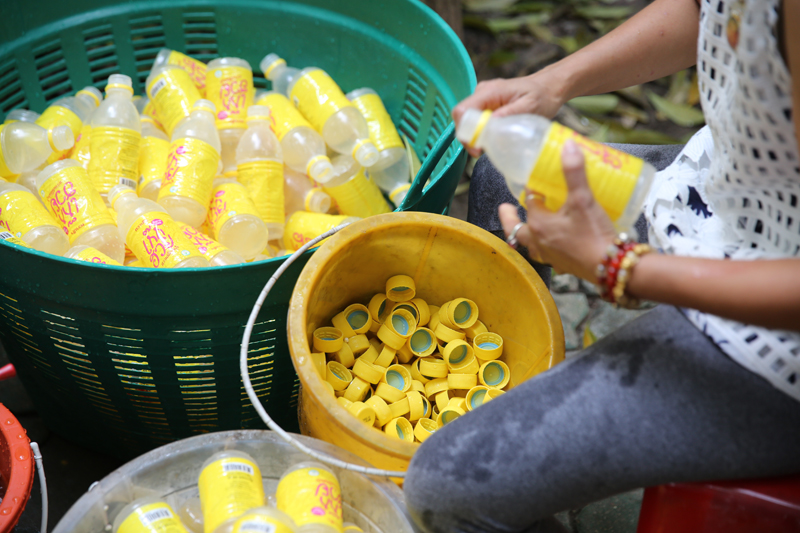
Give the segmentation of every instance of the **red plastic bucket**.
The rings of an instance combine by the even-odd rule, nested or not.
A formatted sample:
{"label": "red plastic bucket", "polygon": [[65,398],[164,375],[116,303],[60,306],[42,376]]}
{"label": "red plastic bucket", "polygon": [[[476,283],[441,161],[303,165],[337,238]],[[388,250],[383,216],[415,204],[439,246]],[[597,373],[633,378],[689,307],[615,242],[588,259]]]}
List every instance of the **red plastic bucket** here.
{"label": "red plastic bucket", "polygon": [[27,436],[25,430],[18,421],[4,405],[0,404],[0,499],[0,533],[10,532],[17,523],[31,494],[34,472],[34,461],[30,446],[30,440]]}

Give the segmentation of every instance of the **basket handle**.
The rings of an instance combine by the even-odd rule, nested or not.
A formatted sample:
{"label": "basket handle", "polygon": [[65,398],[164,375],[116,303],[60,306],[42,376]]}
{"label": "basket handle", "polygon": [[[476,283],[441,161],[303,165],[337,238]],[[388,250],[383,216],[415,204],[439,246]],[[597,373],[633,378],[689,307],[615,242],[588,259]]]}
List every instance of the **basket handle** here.
{"label": "basket handle", "polygon": [[433,171],[455,138],[455,126],[452,122],[442,133],[423,163],[413,181],[410,189],[400,207],[400,210],[404,210],[415,204],[421,199],[424,188]]}

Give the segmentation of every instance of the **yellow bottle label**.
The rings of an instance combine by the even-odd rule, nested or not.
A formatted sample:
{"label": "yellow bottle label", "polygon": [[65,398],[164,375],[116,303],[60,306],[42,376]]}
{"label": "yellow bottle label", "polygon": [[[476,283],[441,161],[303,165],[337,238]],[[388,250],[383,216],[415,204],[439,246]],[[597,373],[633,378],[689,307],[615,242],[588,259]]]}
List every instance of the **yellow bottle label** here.
{"label": "yellow bottle label", "polygon": [[276,498],[277,508],[292,517],[298,527],[312,523],[324,524],[332,527],[339,531],[342,531],[342,500],[339,482],[333,474],[325,470],[310,467],[296,470],[281,479],[276,492]]}
{"label": "yellow bottle label", "polygon": [[173,51],[168,55],[167,63],[173,65],[180,67],[188,73],[193,83],[200,93],[201,97],[205,94],[206,79],[207,65],[178,51]]}
{"label": "yellow bottle label", "polygon": [[219,234],[220,229],[232,218],[239,215],[248,214],[260,217],[260,214],[256,206],[253,202],[246,188],[241,183],[224,183],[217,186],[213,189],[211,202],[209,208],[208,219],[212,233],[216,239]]}
{"label": "yellow bottle label", "polygon": [[126,243],[135,256],[147,266],[157,268],[173,268],[182,262],[193,257],[202,257],[202,255],[183,233],[180,228],[168,214],[160,212],[149,212],[138,217],[132,224],[126,236]]}
{"label": "yellow bottle label", "polygon": [[341,109],[353,105],[346,97],[334,80],[325,72],[320,69],[305,73],[295,84],[290,95],[290,99],[314,128],[321,133],[325,122],[335,113]]}
{"label": "yellow bottle label", "polygon": [[75,144],[69,157],[79,162],[83,168],[88,170],[89,162],[91,158],[90,152],[91,132],[91,125],[87,124],[84,124],[75,140]]}
{"label": "yellow bottle label", "polygon": [[217,460],[205,467],[199,477],[198,486],[204,519],[204,533],[212,533],[223,522],[231,518],[239,516],[247,510],[264,505],[264,495],[262,478],[258,466],[252,461],[238,457],[231,457]]}
{"label": "yellow bottle label", "polygon": [[88,247],[77,253],[73,258],[77,260],[101,264],[122,266],[121,264],[100,251],[92,247]]}
{"label": "yellow bottle label", "polygon": [[164,177],[167,166],[167,159],[170,153],[170,142],[157,137],[150,136],[142,138],[142,146],[140,154],[139,165],[138,194],[140,194],[145,187],[153,181]]}
{"label": "yellow bottle label", "polygon": [[280,142],[289,131],[297,127],[304,126],[311,128],[313,127],[292,104],[288,98],[282,94],[278,93],[272,93],[261,97],[256,104],[269,107],[270,111],[271,128]]}
{"label": "yellow bottle label", "polygon": [[176,221],[176,223],[180,228],[183,234],[198,250],[209,262],[218,254],[229,249],[206,235],[199,230],[192,227],[186,224]]}
{"label": "yellow bottle label", "polygon": [[[35,122],[37,124],[50,132],[57,126],[66,125],[70,128],[75,138],[80,134],[83,124],[79,116],[72,111],[64,107],[57,105],[50,105]],[[46,162],[48,164],[66,158],[70,150],[63,151],[54,151],[48,158]]]}
{"label": "yellow bottle label", "polygon": [[158,197],[159,201],[166,197],[176,195],[191,198],[207,207],[211,197],[213,179],[217,172],[220,155],[210,144],[198,139],[186,137],[174,140],[171,144],[167,158],[165,171]]}
{"label": "yellow bottle label", "polygon": [[0,240],[18,245],[27,248],[32,248],[28,244],[21,239],[15,236],[11,233],[7,231],[0,231]]}
{"label": "yellow bottle label", "polygon": [[146,115],[153,119],[156,126],[162,131],[166,132],[165,127],[159,117],[154,101],[148,99],[148,102],[145,106],[142,112],[143,115]]}
{"label": "yellow bottle label", "polygon": [[345,215],[356,216],[363,218],[393,211],[375,183],[366,176],[363,167],[358,173],[345,183],[335,187],[325,187],[324,189],[330,196],[336,200],[340,213]]}
{"label": "yellow bottle label", "polygon": [[390,148],[403,148],[404,146],[395,126],[380,97],[376,94],[364,94],[353,100],[353,102],[360,111],[366,120],[369,128],[370,138],[380,152]]}
{"label": "yellow bottle label", "polygon": [[[329,215],[327,214],[298,211],[291,215],[287,221],[284,230],[284,246],[289,250],[297,250],[312,239],[333,228],[339,225],[351,217],[344,215]],[[320,245],[326,241],[321,241]]]}
{"label": "yellow bottle label", "polygon": [[[567,187],[561,161],[561,153],[565,140],[572,139],[581,147],[584,155],[587,180],[596,200],[604,209],[612,220],[617,220],[624,211],[636,185],[643,167],[643,160],[586,138],[571,129],[554,122],[550,128],[538,159],[528,180],[527,189],[545,195],[545,205],[549,210],[556,211],[565,203],[567,195]],[[520,201],[524,206],[526,192],[522,192]]]}
{"label": "yellow bottle label", "polygon": [[[7,167],[5,160],[5,155],[0,147],[0,177],[8,179],[13,176],[17,176]],[[0,139],[2,139],[2,133],[7,124],[2,124],[0,127]],[[15,177],[13,181],[17,181]]]}
{"label": "yellow bottle label", "polygon": [[188,73],[182,69],[166,69],[153,78],[147,89],[147,93],[156,110],[158,119],[165,126],[167,134],[171,136],[173,130],[180,120],[189,116],[193,105],[201,96]]}
{"label": "yellow bottle label", "polygon": [[71,244],[81,235],[88,230],[106,224],[115,225],[111,212],[106,206],[100,194],[92,184],[87,175],[86,170],[79,166],[72,166],[61,169],[51,176],[41,187],[40,194],[43,199],[48,210],[60,224],[68,236]]}
{"label": "yellow bottle label", "polygon": [[33,229],[46,225],[59,227],[57,223],[31,192],[27,191],[11,191],[0,195],[0,229],[5,229],[20,238]]}
{"label": "yellow bottle label", "polygon": [[293,533],[293,528],[279,519],[258,514],[252,513],[248,513],[241,517],[234,524],[231,533]]}
{"label": "yellow bottle label", "polygon": [[131,129],[114,126],[94,126],[91,133],[90,144],[91,155],[88,171],[90,179],[97,190],[101,193],[106,193],[115,185],[122,184],[135,189],[137,184],[141,137],[139,132]]}
{"label": "yellow bottle label", "polygon": [[216,110],[216,125],[218,129],[231,128],[246,128],[247,108],[253,104],[253,81],[252,72],[247,68],[236,66],[221,66],[213,69],[208,69],[206,79],[206,98],[215,104]]}
{"label": "yellow bottle label", "polygon": [[237,165],[238,181],[245,186],[260,216],[265,223],[283,224],[285,218],[284,195],[284,184],[283,165],[276,161],[259,161]]}
{"label": "yellow bottle label", "polygon": [[116,533],[188,533],[186,529],[170,506],[165,502],[155,502],[155,503],[144,505],[138,508],[122,521]]}

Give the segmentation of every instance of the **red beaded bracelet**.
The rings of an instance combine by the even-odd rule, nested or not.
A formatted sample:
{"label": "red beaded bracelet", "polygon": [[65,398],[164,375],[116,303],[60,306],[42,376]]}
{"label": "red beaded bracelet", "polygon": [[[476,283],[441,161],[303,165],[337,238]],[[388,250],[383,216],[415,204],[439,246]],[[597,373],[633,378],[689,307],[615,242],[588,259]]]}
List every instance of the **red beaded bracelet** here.
{"label": "red beaded bracelet", "polygon": [[595,273],[597,277],[601,297],[608,302],[625,307],[639,307],[639,301],[628,297],[625,293],[625,288],[632,269],[638,262],[639,258],[652,250],[649,245],[636,243],[630,236],[624,233],[620,233],[609,246],[606,251],[606,255],[596,268]]}

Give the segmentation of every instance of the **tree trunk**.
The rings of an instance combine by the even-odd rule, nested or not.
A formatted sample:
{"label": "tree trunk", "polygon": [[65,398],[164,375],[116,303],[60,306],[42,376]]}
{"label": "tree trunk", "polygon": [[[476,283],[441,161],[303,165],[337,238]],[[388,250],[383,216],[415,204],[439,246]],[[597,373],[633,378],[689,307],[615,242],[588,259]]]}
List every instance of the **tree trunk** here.
{"label": "tree trunk", "polygon": [[459,38],[463,40],[463,32],[462,9],[461,0],[424,0],[424,2],[440,16],[452,28]]}

